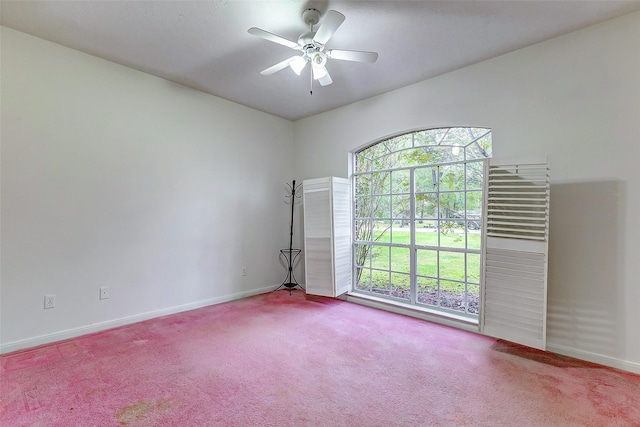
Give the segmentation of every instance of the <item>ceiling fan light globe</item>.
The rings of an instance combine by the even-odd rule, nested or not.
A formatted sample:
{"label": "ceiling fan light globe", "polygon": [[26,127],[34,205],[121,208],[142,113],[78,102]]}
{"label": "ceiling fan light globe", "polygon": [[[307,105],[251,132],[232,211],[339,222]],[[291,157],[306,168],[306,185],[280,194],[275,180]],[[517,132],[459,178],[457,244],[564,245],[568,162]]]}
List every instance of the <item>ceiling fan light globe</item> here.
{"label": "ceiling fan light globe", "polygon": [[304,56],[299,56],[295,58],[289,63],[290,68],[299,76],[304,68],[306,67],[307,61]]}
{"label": "ceiling fan light globe", "polygon": [[327,70],[326,69],[323,65],[318,65],[314,62],[312,65],[313,72],[313,76],[314,80],[318,80],[323,78],[327,76],[328,74]]}
{"label": "ceiling fan light globe", "polygon": [[324,66],[326,63],[327,59],[327,55],[323,52],[315,52],[311,57],[312,62],[314,66]]}

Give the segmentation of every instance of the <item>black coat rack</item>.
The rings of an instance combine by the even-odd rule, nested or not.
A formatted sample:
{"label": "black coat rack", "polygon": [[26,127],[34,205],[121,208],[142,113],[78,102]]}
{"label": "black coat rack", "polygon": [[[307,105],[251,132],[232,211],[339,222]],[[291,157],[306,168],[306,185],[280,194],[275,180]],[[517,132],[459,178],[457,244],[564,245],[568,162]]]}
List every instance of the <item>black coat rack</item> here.
{"label": "black coat rack", "polygon": [[301,253],[301,249],[293,249],[293,236],[294,214],[294,210],[296,197],[301,197],[296,195],[296,191],[301,185],[296,186],[296,182],[294,179],[291,184],[287,184],[289,194],[286,197],[290,199],[291,207],[290,236],[290,240],[289,249],[280,249],[280,257],[282,258],[288,269],[287,275],[281,285],[276,290],[276,291],[282,288],[289,291],[290,295],[295,287],[298,287],[303,290],[305,289],[296,281],[293,270],[296,262]]}

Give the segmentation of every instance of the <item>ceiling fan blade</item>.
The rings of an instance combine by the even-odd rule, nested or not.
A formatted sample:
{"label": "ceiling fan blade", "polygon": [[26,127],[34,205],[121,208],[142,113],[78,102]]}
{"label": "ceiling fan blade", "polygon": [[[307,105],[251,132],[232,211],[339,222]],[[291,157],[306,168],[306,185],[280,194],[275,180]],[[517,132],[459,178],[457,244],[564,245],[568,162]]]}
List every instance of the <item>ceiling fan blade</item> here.
{"label": "ceiling fan blade", "polygon": [[294,42],[274,34],[258,28],[252,27],[247,31],[251,34],[269,41],[273,42],[289,47],[293,49],[298,49],[300,48],[297,42]]}
{"label": "ceiling fan blade", "polygon": [[339,50],[334,49],[326,52],[328,56],[332,59],[372,63],[376,61],[378,57],[378,53],[374,52]]}
{"label": "ceiling fan blade", "polygon": [[344,15],[334,10],[330,10],[324,17],[321,24],[316,33],[312,41],[319,43],[323,45],[327,43],[327,42],[342,23],[345,19]]}
{"label": "ceiling fan blade", "polygon": [[281,70],[289,66],[290,62],[297,58],[298,58],[298,56],[294,56],[278,63],[260,72],[260,74],[265,76],[273,74],[276,72]]}

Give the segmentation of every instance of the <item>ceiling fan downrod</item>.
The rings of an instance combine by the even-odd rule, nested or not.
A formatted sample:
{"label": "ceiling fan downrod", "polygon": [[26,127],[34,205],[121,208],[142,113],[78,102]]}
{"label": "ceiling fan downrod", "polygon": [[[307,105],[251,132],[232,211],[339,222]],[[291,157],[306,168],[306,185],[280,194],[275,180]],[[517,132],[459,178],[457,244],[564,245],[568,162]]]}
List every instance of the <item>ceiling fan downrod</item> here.
{"label": "ceiling fan downrod", "polygon": [[[309,25],[309,33],[313,33],[313,26],[319,22],[320,14],[319,10],[313,8],[309,8],[304,11],[302,17],[304,22]],[[310,70],[310,96],[314,95],[313,94],[313,72],[314,71]],[[303,47],[303,51],[305,51],[309,48],[315,48],[312,41],[310,43]],[[312,34],[310,38],[312,40],[314,34]]]}

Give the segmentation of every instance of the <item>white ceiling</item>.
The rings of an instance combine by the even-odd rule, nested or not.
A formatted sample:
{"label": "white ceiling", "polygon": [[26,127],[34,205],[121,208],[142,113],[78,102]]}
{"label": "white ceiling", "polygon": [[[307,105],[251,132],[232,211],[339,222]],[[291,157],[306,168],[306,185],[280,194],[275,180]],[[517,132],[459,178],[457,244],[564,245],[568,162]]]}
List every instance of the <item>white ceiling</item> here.
{"label": "white ceiling", "polygon": [[[576,1],[270,1],[71,1],[0,1],[0,24],[245,105],[291,120],[296,120],[398,88],[515,50],[614,17],[640,10],[640,0],[628,1],[582,0]],[[345,14],[346,20],[327,44],[327,48],[373,51],[379,52],[379,60],[373,64],[331,60],[327,67],[335,83],[325,87],[315,85],[313,95],[309,95],[309,74],[297,76],[288,68],[270,76],[261,76],[260,71],[295,54],[292,49],[249,35],[246,30],[255,26],[294,41],[307,29],[300,15],[309,6],[324,12],[333,9]]]}

